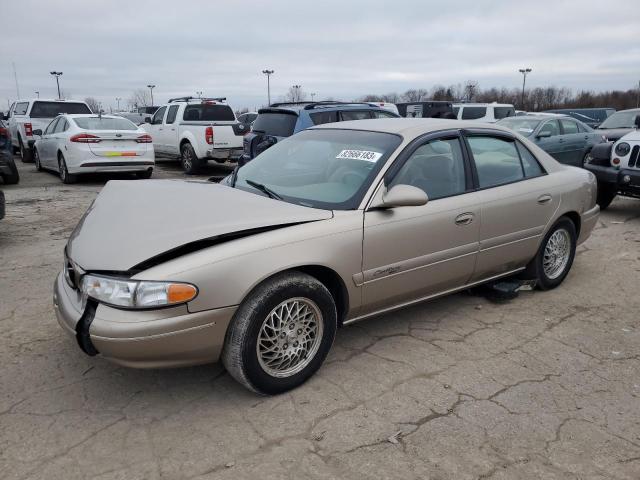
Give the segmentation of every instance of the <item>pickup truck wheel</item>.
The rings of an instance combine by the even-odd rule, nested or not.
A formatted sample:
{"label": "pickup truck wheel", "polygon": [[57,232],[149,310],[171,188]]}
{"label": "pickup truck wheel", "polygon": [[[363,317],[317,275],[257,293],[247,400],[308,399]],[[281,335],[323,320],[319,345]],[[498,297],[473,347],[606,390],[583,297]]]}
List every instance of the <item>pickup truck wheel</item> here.
{"label": "pickup truck wheel", "polygon": [[597,203],[599,206],[601,211],[607,209],[616,196],[617,194],[617,188],[613,185],[605,183],[598,182],[597,189]]}
{"label": "pickup truck wheel", "polygon": [[33,154],[31,149],[27,147],[25,147],[21,139],[19,139],[19,143],[20,155],[23,163],[29,163],[33,162]]}
{"label": "pickup truck wheel", "polygon": [[181,148],[181,164],[184,172],[189,175],[192,175],[197,173],[201,166],[201,163],[196,154],[191,144],[187,142]]}
{"label": "pickup truck wheel", "polygon": [[299,272],[285,272],[259,285],[246,297],[235,313],[227,332],[222,353],[222,360],[228,372],[244,386],[260,394],[278,394],[292,389],[302,384],[320,368],[332,345],[335,336],[337,324],[336,306],[331,294],[326,287],[312,276]]}

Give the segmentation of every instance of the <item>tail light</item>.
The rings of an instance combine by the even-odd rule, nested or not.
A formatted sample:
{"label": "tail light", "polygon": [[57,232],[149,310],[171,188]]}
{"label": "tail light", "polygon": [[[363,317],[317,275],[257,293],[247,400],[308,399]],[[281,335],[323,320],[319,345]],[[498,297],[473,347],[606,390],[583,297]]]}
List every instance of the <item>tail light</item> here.
{"label": "tail light", "polygon": [[137,143],[152,143],[152,137],[148,134],[144,134],[142,135],[137,137],[136,140]]}
{"label": "tail light", "polygon": [[72,142],[77,143],[99,143],[101,140],[99,136],[88,134],[82,133],[84,134],[78,134],[71,136],[69,140]]}
{"label": "tail light", "polygon": [[213,141],[214,139],[213,128],[211,127],[206,127],[205,133],[205,137],[206,143],[211,145],[215,142]]}
{"label": "tail light", "polygon": [[24,124],[25,134],[27,136],[33,136],[32,124],[30,123],[26,123]]}

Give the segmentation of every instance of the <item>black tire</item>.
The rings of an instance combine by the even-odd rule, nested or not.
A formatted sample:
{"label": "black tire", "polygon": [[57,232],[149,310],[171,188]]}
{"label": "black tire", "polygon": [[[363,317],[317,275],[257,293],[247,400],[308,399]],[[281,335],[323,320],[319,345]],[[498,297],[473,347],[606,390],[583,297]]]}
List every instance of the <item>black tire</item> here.
{"label": "black tire", "polygon": [[64,184],[72,184],[77,182],[77,175],[71,174],[68,171],[64,157],[61,152],[58,156],[59,171],[59,175],[61,180]]}
{"label": "black tire", "polygon": [[598,187],[597,196],[597,203],[600,207],[600,210],[604,210],[608,208],[617,195],[617,189],[615,185],[610,184],[606,183],[598,182],[597,189]]}
{"label": "black tire", "polygon": [[13,158],[8,158],[8,165],[10,172],[8,175],[4,175],[3,178],[4,184],[18,184],[20,179],[19,173],[17,167]]}
{"label": "black tire", "polygon": [[[222,361],[229,373],[239,382],[249,389],[261,394],[278,394],[292,389],[302,384],[320,368],[329,351],[334,340],[337,326],[337,311],[332,295],[326,287],[312,276],[299,272],[284,272],[262,283],[247,296],[236,312],[228,328],[222,353]],[[263,367],[257,351],[258,339],[265,321],[275,309],[287,301],[291,302],[300,301],[309,306],[308,313],[315,307],[321,316],[316,316],[318,326],[322,325],[322,335],[315,336],[316,340],[310,349],[313,355],[308,358],[303,357],[290,368],[300,368],[284,376],[274,376]],[[290,334],[282,332],[274,337],[277,351],[291,352],[298,344],[295,335],[300,334],[302,329],[287,330],[293,324],[282,327]],[[288,341],[297,342],[287,346]]]}
{"label": "black tire", "polygon": [[197,174],[201,167],[202,163],[197,157],[192,145],[188,141],[182,145],[181,150],[181,159],[180,157],[181,165],[183,170],[186,174],[191,175]]}
{"label": "black tire", "polygon": [[34,148],[33,153],[33,157],[35,165],[37,171],[42,171],[42,166],[40,160],[39,154],[37,150],[37,149]]}
{"label": "black tire", "polygon": [[[537,287],[542,290],[549,290],[555,288],[563,282],[570,270],[575,256],[577,237],[575,225],[568,217],[561,217],[545,236],[534,259],[529,263],[522,277],[529,279],[535,279],[537,282]],[[565,264],[557,273],[550,275],[544,266],[545,251],[552,237],[557,232],[565,232],[568,236],[569,247],[568,257]]]}
{"label": "black tire", "polygon": [[136,178],[141,179],[150,179],[153,173],[153,169],[152,168],[148,168],[150,169],[144,171],[138,172],[135,173]]}
{"label": "black tire", "polygon": [[23,144],[22,139],[19,138],[19,147],[21,159],[23,163],[32,163],[33,161],[33,154],[32,149],[28,147]]}

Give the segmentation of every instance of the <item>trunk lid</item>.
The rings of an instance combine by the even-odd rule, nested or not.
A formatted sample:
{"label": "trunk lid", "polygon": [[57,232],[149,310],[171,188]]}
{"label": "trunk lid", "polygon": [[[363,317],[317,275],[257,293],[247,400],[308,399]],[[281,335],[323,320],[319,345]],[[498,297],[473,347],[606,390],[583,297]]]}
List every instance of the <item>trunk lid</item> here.
{"label": "trunk lid", "polygon": [[135,140],[142,134],[136,131],[103,131],[105,130],[96,131],[86,130],[86,134],[94,135],[100,138],[100,142],[94,143],[88,143],[90,151],[96,156],[105,157],[132,156],[141,156],[146,152],[148,143],[139,143]]}
{"label": "trunk lid", "polygon": [[230,187],[206,182],[171,180],[150,180],[146,181],[109,181],[71,234],[66,251],[70,259],[86,271],[112,271],[125,272],[147,260],[194,242],[222,237],[243,231],[323,220],[332,218],[332,211],[316,209],[279,201]]}

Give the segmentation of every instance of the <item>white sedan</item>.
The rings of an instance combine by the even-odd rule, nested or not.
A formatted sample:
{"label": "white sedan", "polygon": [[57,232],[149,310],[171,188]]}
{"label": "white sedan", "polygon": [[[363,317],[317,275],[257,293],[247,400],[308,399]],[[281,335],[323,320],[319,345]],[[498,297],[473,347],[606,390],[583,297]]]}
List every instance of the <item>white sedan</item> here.
{"label": "white sedan", "polygon": [[58,172],[63,183],[75,183],[79,174],[101,172],[134,172],[138,178],[150,178],[155,164],[155,157],[152,137],[129,120],[115,116],[88,114],[63,114],[51,121],[44,131],[34,130],[33,134],[39,137],[34,146],[34,159],[37,170],[47,169]]}

